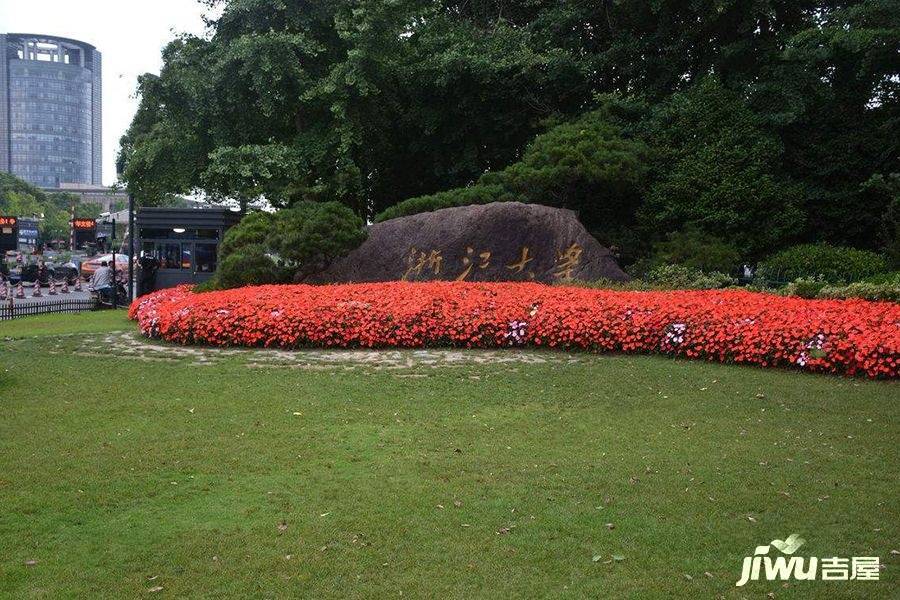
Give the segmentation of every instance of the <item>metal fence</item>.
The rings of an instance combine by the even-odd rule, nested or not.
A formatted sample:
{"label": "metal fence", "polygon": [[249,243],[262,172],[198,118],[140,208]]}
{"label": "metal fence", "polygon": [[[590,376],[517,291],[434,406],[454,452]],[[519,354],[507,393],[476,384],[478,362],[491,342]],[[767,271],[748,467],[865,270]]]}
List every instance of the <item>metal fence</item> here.
{"label": "metal fence", "polygon": [[6,303],[0,304],[0,321],[12,319],[20,317],[56,313],[76,313],[96,310],[100,307],[98,301],[94,299],[69,299],[38,302],[32,302],[10,305]]}

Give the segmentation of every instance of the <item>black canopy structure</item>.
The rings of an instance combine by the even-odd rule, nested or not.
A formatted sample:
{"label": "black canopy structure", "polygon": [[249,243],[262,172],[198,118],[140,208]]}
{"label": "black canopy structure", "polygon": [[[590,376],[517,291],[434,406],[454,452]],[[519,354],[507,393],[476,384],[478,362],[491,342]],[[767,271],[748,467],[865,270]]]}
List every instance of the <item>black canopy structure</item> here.
{"label": "black canopy structure", "polygon": [[182,284],[199,284],[210,278],[216,269],[219,246],[226,231],[241,220],[242,213],[219,207],[203,208],[140,208],[136,214],[136,250],[141,268],[139,279],[139,294],[145,293]]}

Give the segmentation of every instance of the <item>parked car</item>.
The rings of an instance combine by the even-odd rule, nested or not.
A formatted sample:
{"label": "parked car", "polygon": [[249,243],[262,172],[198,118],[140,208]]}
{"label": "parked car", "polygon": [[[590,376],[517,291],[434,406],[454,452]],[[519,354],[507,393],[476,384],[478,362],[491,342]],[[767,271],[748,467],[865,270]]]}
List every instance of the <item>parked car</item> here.
{"label": "parked car", "polygon": [[55,280],[60,281],[64,280],[70,285],[74,284],[79,274],[79,268],[72,262],[68,262],[68,263],[57,265],[51,268],[51,274]]}
{"label": "parked car", "polygon": [[[81,263],[81,275],[85,280],[89,279],[93,274],[101,265],[104,261],[108,263],[112,261],[113,254],[104,254],[85,261]],[[116,253],[115,266],[116,270],[128,270],[128,255]]]}

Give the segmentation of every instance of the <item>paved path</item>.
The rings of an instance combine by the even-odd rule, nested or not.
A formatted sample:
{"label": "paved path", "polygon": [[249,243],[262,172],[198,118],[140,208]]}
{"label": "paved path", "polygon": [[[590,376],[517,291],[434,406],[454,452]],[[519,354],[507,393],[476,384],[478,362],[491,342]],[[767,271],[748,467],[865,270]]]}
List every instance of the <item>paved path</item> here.
{"label": "paved path", "polygon": [[[396,375],[405,378],[423,377],[446,368],[485,364],[513,373],[522,365],[549,363],[563,368],[567,365],[604,359],[588,353],[569,353],[560,351],[507,348],[503,349],[483,350],[429,348],[425,349],[310,349],[289,350],[250,348],[225,348],[173,345],[141,337],[133,326],[124,331],[93,334],[76,334],[57,338],[52,354],[74,354],[78,356],[111,357],[149,362],[184,362],[192,366],[216,365],[232,361],[252,369],[290,369],[331,371],[336,374],[342,371],[358,369],[377,371],[407,371],[411,369],[419,372]],[[468,379],[480,379],[483,375],[472,375]]]}

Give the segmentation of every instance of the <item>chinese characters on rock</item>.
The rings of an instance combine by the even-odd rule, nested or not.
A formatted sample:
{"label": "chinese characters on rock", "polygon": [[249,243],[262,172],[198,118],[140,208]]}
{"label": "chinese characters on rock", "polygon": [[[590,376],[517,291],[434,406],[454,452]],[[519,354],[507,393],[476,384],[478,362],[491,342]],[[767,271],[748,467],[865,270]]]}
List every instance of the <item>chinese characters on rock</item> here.
{"label": "chinese characters on rock", "polygon": [[[405,281],[414,280],[422,276],[437,276],[442,279],[452,279],[456,281],[467,281],[474,272],[491,268],[492,252],[487,249],[478,249],[468,246],[460,260],[458,265],[446,265],[441,250],[422,250],[412,246],[406,257],[406,269],[400,278]],[[558,281],[572,281],[575,269],[580,265],[583,248],[577,244],[573,244],[566,248],[556,251],[555,261],[551,276]],[[511,262],[503,264],[506,270],[515,275],[522,275],[524,279],[531,280],[535,278],[535,273],[527,267],[535,258],[529,246],[522,246],[518,255]]]}

